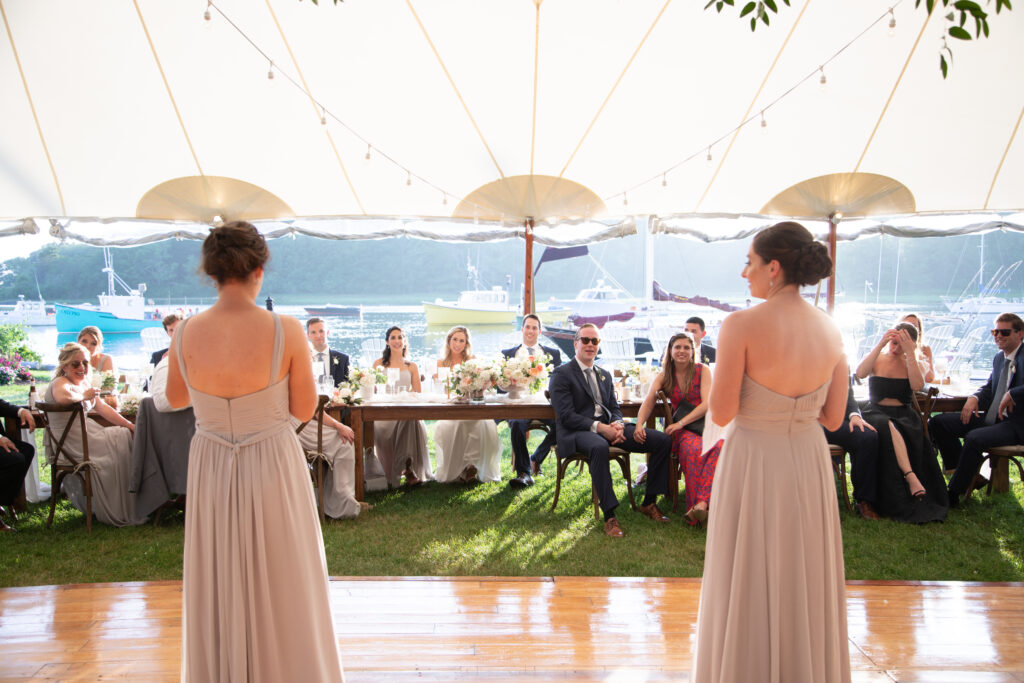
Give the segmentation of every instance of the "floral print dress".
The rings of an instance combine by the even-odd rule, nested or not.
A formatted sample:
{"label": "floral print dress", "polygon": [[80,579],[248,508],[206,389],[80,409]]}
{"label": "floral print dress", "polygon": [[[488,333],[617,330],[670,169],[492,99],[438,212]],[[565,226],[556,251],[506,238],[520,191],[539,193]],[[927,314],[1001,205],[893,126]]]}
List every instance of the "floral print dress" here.
{"label": "floral print dress", "polygon": [[[702,453],[703,436],[681,428],[672,435],[672,454],[678,459],[680,470],[685,480],[685,503],[687,511],[701,500],[709,504],[713,478],[722,444],[721,439],[705,453]],[[695,374],[689,391],[683,396],[680,385],[674,386],[670,401],[674,411],[684,399],[695,407],[701,403],[701,380],[704,370],[702,368]],[[696,522],[688,521],[692,525]]]}

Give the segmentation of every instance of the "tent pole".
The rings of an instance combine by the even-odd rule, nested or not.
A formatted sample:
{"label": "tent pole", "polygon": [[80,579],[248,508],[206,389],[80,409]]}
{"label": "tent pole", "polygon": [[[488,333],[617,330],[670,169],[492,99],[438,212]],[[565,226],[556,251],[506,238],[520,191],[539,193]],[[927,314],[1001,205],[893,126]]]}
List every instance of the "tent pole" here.
{"label": "tent pole", "polygon": [[524,291],[522,307],[522,314],[526,315],[533,312],[533,260],[532,256],[533,246],[533,234],[534,222],[532,218],[527,218],[524,223],[525,231],[525,260]]}
{"label": "tent pole", "polygon": [[829,278],[827,292],[827,311],[830,316],[834,313],[835,303],[835,285],[837,242],[837,225],[841,215],[836,212],[829,214],[829,228],[828,245],[829,255],[832,262],[832,271]]}

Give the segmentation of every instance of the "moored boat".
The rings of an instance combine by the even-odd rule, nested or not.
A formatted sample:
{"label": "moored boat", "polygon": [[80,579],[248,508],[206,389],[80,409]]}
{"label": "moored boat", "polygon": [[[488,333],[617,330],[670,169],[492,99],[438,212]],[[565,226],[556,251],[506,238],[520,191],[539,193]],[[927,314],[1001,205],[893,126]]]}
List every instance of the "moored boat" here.
{"label": "moored boat", "polygon": [[303,307],[308,315],[312,316],[333,317],[331,316],[350,317],[357,317],[361,315],[361,307],[357,305],[335,305],[330,303],[318,306]]}
{"label": "moored boat", "polygon": [[48,308],[43,300],[26,300],[23,295],[19,295],[18,300],[11,309],[0,310],[0,324],[20,324],[33,327],[40,326],[52,326],[56,324],[55,312]]}
{"label": "moored boat", "polygon": [[[148,327],[162,326],[162,320],[146,312],[144,298],[145,284],[139,284],[138,288],[131,288],[113,270],[112,257],[108,248],[104,248],[105,270],[108,276],[108,293],[98,295],[99,306],[74,306],[62,304],[55,304],[57,333],[76,333],[83,327],[91,325],[98,327],[104,334],[136,333]],[[120,296],[115,293],[115,282],[128,292]]]}
{"label": "moored boat", "polygon": [[[515,324],[520,316],[519,308],[510,304],[507,290],[496,286],[489,290],[463,290],[457,301],[446,301],[439,299],[434,302],[422,302],[427,325],[508,325]],[[570,312],[567,308],[552,307],[540,305],[536,311],[545,321],[565,322]]]}

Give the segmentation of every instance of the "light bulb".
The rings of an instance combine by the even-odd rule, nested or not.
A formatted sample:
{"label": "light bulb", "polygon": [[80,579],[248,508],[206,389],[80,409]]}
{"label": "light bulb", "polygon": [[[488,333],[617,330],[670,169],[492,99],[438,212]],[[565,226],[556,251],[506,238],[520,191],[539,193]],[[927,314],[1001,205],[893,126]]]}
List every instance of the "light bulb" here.
{"label": "light bulb", "polygon": [[327,122],[325,109],[323,106],[321,109],[321,114],[320,121],[322,125],[326,125]]}
{"label": "light bulb", "polygon": [[709,146],[707,154],[706,159],[708,162],[712,161],[712,157],[711,148]]}
{"label": "light bulb", "polygon": [[406,185],[410,187],[412,183],[411,178],[411,172],[407,170],[407,180]]}
{"label": "light bulb", "polygon": [[662,184],[661,182],[662,187],[667,187],[667,180],[666,175],[664,172],[663,175]]}
{"label": "light bulb", "polygon": [[893,8],[889,8],[890,19],[888,24],[889,30],[887,35],[892,36],[895,34],[896,22]]}
{"label": "light bulb", "polygon": [[446,192],[443,196],[442,204],[443,206],[447,206],[447,197]]}
{"label": "light bulb", "polygon": [[827,81],[823,66],[822,65],[819,69],[821,73],[820,79],[819,81],[822,86],[826,85]]}
{"label": "light bulb", "polygon": [[210,9],[208,9],[204,11],[204,13],[203,17],[205,21],[211,21],[211,14],[209,10]]}
{"label": "light bulb", "polygon": [[767,123],[765,117],[763,109],[761,112],[761,117],[760,126],[763,130],[767,128]]}
{"label": "light bulb", "polygon": [[274,78],[273,62],[270,62],[267,75],[268,80],[273,80]]}
{"label": "light bulb", "polygon": [[371,146],[368,144],[366,153],[364,159],[366,162],[370,161],[371,157]]}
{"label": "light bulb", "polygon": [[628,206],[628,198],[625,192],[623,194],[623,206]]}

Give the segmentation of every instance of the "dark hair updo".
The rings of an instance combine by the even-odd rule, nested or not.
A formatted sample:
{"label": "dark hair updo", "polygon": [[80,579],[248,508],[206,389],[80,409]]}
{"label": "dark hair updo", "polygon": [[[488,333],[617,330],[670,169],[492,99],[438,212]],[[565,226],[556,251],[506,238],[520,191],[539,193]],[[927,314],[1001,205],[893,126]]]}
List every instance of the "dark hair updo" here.
{"label": "dark hair updo", "polygon": [[814,240],[812,234],[803,226],[795,222],[781,222],[757,234],[753,241],[753,251],[766,263],[776,260],[780,264],[786,284],[795,284],[799,286],[812,285],[831,275],[833,265],[825,245]]}
{"label": "dark hair updo", "polygon": [[265,239],[252,224],[244,221],[234,221],[212,229],[202,245],[200,269],[220,284],[233,280],[245,280],[258,268],[263,266],[269,259],[270,254]]}

